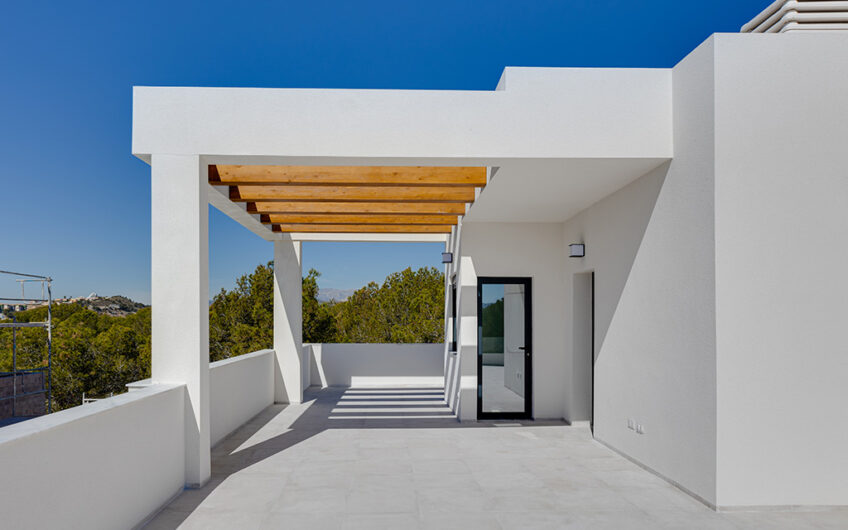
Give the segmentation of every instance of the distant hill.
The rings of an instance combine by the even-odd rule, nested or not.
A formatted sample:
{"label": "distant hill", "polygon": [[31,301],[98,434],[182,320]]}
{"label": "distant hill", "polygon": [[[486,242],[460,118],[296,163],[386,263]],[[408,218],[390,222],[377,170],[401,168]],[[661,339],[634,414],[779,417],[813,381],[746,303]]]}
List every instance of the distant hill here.
{"label": "distant hill", "polygon": [[81,305],[98,313],[105,314],[112,316],[125,316],[134,313],[147,306],[123,296],[118,295],[109,297],[92,297],[79,301]]}
{"label": "distant hill", "polygon": [[321,302],[328,302],[333,300],[337,302],[342,302],[347,300],[357,289],[342,289],[324,288],[320,288],[316,299]]}

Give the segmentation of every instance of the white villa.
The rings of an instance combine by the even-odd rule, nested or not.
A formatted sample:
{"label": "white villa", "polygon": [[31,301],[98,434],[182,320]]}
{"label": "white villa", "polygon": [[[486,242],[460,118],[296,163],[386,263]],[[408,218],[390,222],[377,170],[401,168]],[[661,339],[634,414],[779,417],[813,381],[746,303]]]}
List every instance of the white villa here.
{"label": "white villa", "polygon": [[[153,379],[135,383],[127,394],[0,429],[0,527],[128,528],[152,521],[151,526],[274,527],[269,516],[298,515],[284,523],[294,528],[338,515],[344,528],[373,503],[358,458],[376,467],[388,458],[408,475],[414,508],[382,514],[385,528],[408,524],[446,528],[433,505],[448,505],[465,528],[533,528],[531,513],[583,514],[575,527],[651,523],[679,506],[678,527],[766,527],[784,515],[797,526],[848,527],[848,82],[848,2],[778,1],[737,34],[714,34],[670,69],[564,68],[507,68],[492,91],[363,90],[136,87],[133,93],[132,153],[151,165]],[[304,241],[386,241],[445,242],[445,345],[303,345],[301,338],[301,254]],[[208,360],[208,204],[273,245],[275,280],[274,348],[212,364]],[[605,483],[638,509],[619,520],[601,505],[590,513],[561,503],[584,490],[583,503],[606,499]],[[297,468],[323,458],[310,472],[312,477],[348,473],[347,494],[331,482],[298,486]],[[416,465],[435,450],[445,451],[421,467],[436,474],[441,494],[422,493]],[[405,482],[387,470],[389,489],[373,486],[382,498],[404,499]],[[322,496],[300,512],[291,508],[298,487]],[[644,488],[655,488],[669,510],[653,509]],[[334,434],[346,399],[360,403],[341,424]],[[493,474],[501,456],[516,464]],[[515,496],[491,489],[506,482]],[[480,485],[454,476],[468,472]]]}

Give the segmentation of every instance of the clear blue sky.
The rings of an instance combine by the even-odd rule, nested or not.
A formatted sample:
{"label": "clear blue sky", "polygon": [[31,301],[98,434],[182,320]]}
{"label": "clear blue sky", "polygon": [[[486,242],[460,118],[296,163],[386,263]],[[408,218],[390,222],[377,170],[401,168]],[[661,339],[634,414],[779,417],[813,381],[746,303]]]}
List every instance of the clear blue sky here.
{"label": "clear blue sky", "polygon": [[[0,16],[0,268],[53,275],[58,295],[121,294],[149,303],[150,203],[149,167],[130,155],[132,85],[358,88],[494,89],[504,66],[671,67],[712,32],[734,32],[768,4],[771,0],[717,0],[709,4],[677,0],[463,1],[218,1],[76,2],[2,2]],[[353,288],[407,266],[439,265],[440,245],[306,245],[303,265],[321,270],[323,287]],[[213,209],[210,219],[210,285],[212,294],[272,256],[271,247]],[[1,292],[15,291],[13,281],[0,283]]]}

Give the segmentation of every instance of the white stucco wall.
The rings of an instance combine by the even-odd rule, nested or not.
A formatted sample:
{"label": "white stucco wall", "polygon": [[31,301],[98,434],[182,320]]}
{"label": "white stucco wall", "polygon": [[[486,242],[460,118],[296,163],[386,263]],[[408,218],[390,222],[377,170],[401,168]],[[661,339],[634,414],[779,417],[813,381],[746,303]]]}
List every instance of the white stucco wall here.
{"label": "white stucco wall", "polygon": [[429,344],[369,344],[333,343],[331,344],[309,344],[304,350],[311,354],[310,362],[311,384],[318,386],[405,386],[416,385],[429,386],[433,385],[440,386],[444,383],[444,347],[443,343]]}
{"label": "white stucco wall", "polygon": [[718,502],[720,506],[799,505],[848,505],[848,423],[846,419],[848,360],[845,331],[848,320],[848,213],[848,61],[848,34],[799,34],[767,35],[721,35],[716,37],[716,235],[718,378]]}
{"label": "white stucco wall", "polygon": [[[713,109],[712,68],[713,44],[710,39],[674,68],[674,118],[675,160],[651,172],[564,223],[563,244],[586,243],[586,257],[564,260],[565,294],[562,298],[568,362],[572,366],[572,323],[574,274],[595,272],[595,372],[594,431],[597,438],[709,502],[715,502],[715,345],[713,195]],[[579,414],[584,400],[572,398],[565,403],[566,415]],[[627,428],[628,418],[644,426],[644,435]],[[573,389],[584,385],[568,382]]]}
{"label": "white stucco wall", "polygon": [[145,158],[152,153],[206,154],[210,156],[315,157],[384,157],[402,165],[405,157],[443,157],[461,165],[460,158],[496,157],[502,159],[534,157],[671,157],[670,100],[670,72],[664,69],[508,68],[504,72],[500,90],[482,91],[274,89],[232,88],[135,87],[133,93],[133,153]]}
{"label": "white stucco wall", "polygon": [[563,262],[564,258],[562,223],[464,223],[462,228],[461,249],[461,286],[462,291],[461,338],[459,357],[462,374],[473,377],[474,387],[464,384],[460,404],[460,417],[464,420],[476,419],[477,325],[477,277],[508,276],[532,278],[533,388],[533,417],[537,419],[563,418],[565,357]]}
{"label": "white stucco wall", "polygon": [[263,350],[215,362],[210,364],[210,435],[212,446],[274,402],[274,377],[275,355],[273,350]]}
{"label": "white stucco wall", "polygon": [[0,509],[3,528],[39,528],[100,529],[131,528],[139,524],[183,489],[185,478],[184,418],[186,402],[185,385],[154,385],[146,388],[5,427],[0,430]]}

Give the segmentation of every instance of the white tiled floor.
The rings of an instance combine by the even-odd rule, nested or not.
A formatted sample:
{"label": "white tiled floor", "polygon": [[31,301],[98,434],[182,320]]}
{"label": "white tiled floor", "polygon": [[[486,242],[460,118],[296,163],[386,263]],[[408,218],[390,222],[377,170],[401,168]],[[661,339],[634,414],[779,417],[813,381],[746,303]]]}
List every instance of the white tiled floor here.
{"label": "white tiled floor", "polygon": [[213,479],[203,489],[186,491],[149,523],[148,528],[221,528],[243,530],[258,528],[359,529],[553,529],[572,528],[649,529],[848,528],[848,511],[816,512],[715,513],[658,478],[593,441],[585,428],[556,423],[529,423],[519,426],[472,425],[458,424],[441,402],[441,389],[330,389],[309,393],[305,404],[287,407],[272,406],[213,449]]}

